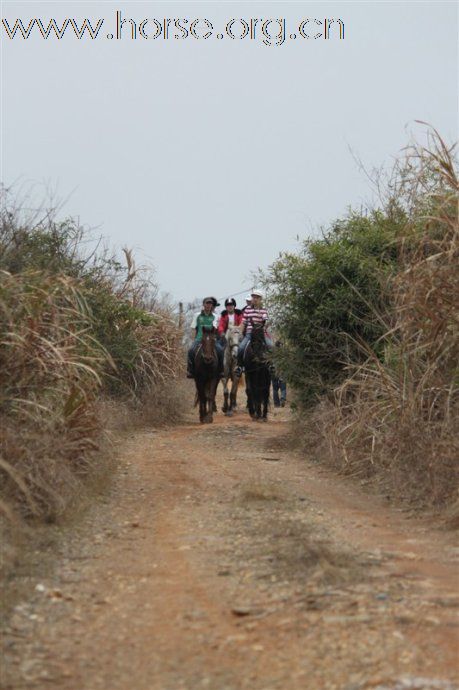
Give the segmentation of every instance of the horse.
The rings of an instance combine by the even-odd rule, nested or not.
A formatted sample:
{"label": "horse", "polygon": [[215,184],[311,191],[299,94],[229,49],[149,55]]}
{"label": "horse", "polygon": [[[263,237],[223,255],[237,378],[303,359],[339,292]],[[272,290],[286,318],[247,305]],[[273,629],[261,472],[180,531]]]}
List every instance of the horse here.
{"label": "horse", "polygon": [[[222,380],[224,389],[224,402],[222,410],[227,416],[232,416],[233,412],[237,405],[236,403],[237,393],[240,378],[236,373],[238,353],[238,349],[241,338],[241,330],[239,326],[232,326],[227,329],[227,341],[224,353],[224,375]],[[231,388],[231,392],[229,392],[228,382],[230,379],[232,383]]]}
{"label": "horse", "polygon": [[199,403],[199,418],[201,423],[212,423],[215,401],[215,396],[219,378],[219,366],[217,354],[215,346],[216,338],[216,329],[203,327],[202,338],[201,342],[197,349],[195,356],[195,382],[197,395],[197,399]]}
{"label": "horse", "polygon": [[265,339],[264,330],[264,324],[259,324],[255,323],[252,330],[251,339],[246,348],[243,357],[245,372],[249,414],[253,420],[260,420],[267,421],[267,414],[271,377],[270,368],[270,364],[267,358],[268,351]]}

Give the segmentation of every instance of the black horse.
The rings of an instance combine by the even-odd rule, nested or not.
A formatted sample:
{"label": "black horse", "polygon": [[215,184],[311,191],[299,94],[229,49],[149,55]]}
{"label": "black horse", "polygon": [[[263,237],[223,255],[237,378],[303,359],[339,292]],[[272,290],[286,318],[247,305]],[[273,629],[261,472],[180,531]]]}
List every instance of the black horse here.
{"label": "black horse", "polygon": [[199,417],[201,423],[213,423],[213,412],[215,409],[215,396],[219,378],[219,365],[218,358],[215,346],[216,338],[216,333],[214,328],[210,328],[203,327],[202,340],[196,352],[194,366],[197,397],[197,402],[199,402]]}
{"label": "black horse", "polygon": [[267,421],[267,415],[271,377],[270,370],[270,365],[268,359],[268,351],[265,339],[263,324],[254,324],[252,330],[251,339],[245,350],[243,358],[245,371],[249,413],[253,420],[260,420]]}

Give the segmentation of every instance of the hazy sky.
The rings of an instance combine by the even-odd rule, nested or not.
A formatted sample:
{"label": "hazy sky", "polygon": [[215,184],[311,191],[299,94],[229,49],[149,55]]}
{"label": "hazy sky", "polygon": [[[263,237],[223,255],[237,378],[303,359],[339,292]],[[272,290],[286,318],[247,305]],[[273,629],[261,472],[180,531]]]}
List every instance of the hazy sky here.
{"label": "hazy sky", "polygon": [[[97,39],[77,39],[69,27],[62,40],[41,38],[36,30],[28,39],[7,39],[3,26],[0,42],[2,54],[2,180],[6,185],[38,183],[36,195],[49,186],[66,202],[63,214],[76,215],[88,226],[95,227],[115,245],[135,247],[139,263],[152,261],[162,289],[185,301],[209,293],[224,297],[251,285],[250,272],[273,261],[280,251],[295,248],[297,235],[303,237],[370,197],[370,185],[350,154],[351,148],[369,168],[386,163],[407,143],[416,118],[433,123],[450,142],[457,138],[458,77],[458,23],[456,2],[182,2],[117,2],[3,2],[3,15],[12,27],[17,17],[26,25],[36,16],[47,25],[50,19],[104,20]],[[152,19],[188,19],[208,19],[215,31],[208,39],[173,39],[185,33],[170,25],[170,39],[151,38],[158,29]],[[304,39],[299,32],[300,21],[304,19],[341,18],[345,28],[344,40],[338,40],[338,23],[330,26],[330,38]],[[231,39],[224,31],[230,19],[252,20],[256,38]],[[137,23],[150,38],[130,39],[130,25],[123,25],[121,39],[106,37],[116,30],[116,10]],[[283,23],[261,24],[268,18],[286,20],[287,38],[281,45],[264,45]],[[305,25],[304,32],[320,33],[324,22]],[[233,34],[243,32],[245,25],[238,21],[232,25]],[[207,31],[202,22],[194,26],[197,36]]]}

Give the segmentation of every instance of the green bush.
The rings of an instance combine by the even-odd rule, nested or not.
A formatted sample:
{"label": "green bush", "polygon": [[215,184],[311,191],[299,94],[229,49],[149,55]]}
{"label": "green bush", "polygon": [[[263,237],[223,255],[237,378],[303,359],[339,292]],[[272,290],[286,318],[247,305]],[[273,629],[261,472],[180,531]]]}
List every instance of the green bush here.
{"label": "green bush", "polygon": [[385,285],[397,261],[397,237],[406,222],[406,216],[402,209],[393,206],[388,213],[378,210],[365,215],[351,212],[343,219],[337,220],[321,239],[305,241],[299,253],[282,253],[262,277],[274,317],[276,333],[285,345],[277,351],[278,365],[285,377],[297,389],[301,403],[308,405],[313,403],[319,395],[326,393],[343,380],[347,363],[363,361],[367,356],[366,347],[369,346],[382,356],[384,346],[378,342],[387,329],[387,324],[381,315],[385,314],[389,299]]}
{"label": "green bush", "polygon": [[153,318],[145,310],[134,306],[126,300],[119,299],[113,292],[110,286],[101,286],[95,291],[90,284],[86,287],[87,295],[87,302],[93,317],[93,331],[96,339],[109,352],[116,367],[116,375],[107,375],[105,379],[105,387],[111,394],[124,393],[137,386],[134,380],[141,344],[137,336],[137,328],[152,324]]}
{"label": "green bush", "polygon": [[49,213],[34,222],[22,216],[20,210],[8,210],[9,196],[4,190],[0,232],[0,269],[14,276],[35,272],[58,279],[62,277],[74,280],[89,312],[91,336],[108,352],[110,363],[102,373],[103,388],[110,394],[120,396],[138,395],[155,380],[162,380],[168,376],[175,376],[181,355],[181,349],[176,326],[167,311],[155,307],[156,287],[147,272],[136,269],[130,252],[125,249],[126,265],[122,264],[105,250],[91,250],[94,245],[79,224],[71,218],[57,223]]}

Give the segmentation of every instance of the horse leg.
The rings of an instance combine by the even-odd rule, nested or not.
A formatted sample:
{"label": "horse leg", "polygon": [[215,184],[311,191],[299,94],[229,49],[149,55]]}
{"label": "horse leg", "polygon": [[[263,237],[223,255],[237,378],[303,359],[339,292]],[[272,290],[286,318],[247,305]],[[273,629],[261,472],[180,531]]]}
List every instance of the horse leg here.
{"label": "horse leg", "polygon": [[235,396],[233,392],[231,390],[229,408],[228,415],[231,416],[233,415],[233,411],[236,406],[235,401]]}
{"label": "horse leg", "polygon": [[262,405],[264,394],[262,372],[258,369],[256,380],[256,410],[257,420],[260,420],[262,417]]}
{"label": "horse leg", "polygon": [[199,414],[200,422],[203,423],[205,422],[206,414],[206,402],[205,395],[203,391],[200,391],[199,400]]}
{"label": "horse leg", "polygon": [[206,422],[207,414],[207,404],[206,395],[205,384],[203,384],[200,391],[200,419],[201,423],[205,423]]}
{"label": "horse leg", "polygon": [[226,394],[226,400],[227,402],[229,398],[229,401],[227,405],[227,416],[232,416],[233,414],[233,398],[232,391],[230,394],[229,389]]}
{"label": "horse leg", "polygon": [[229,408],[230,414],[233,414],[233,411],[237,406],[236,400],[238,384],[238,377],[233,373],[232,379],[232,383],[230,397],[230,403]]}
{"label": "horse leg", "polygon": [[268,395],[266,395],[266,392],[264,392],[263,401],[262,420],[266,422],[267,421],[268,403],[269,397],[268,399],[269,393],[269,388],[268,390]]}
{"label": "horse leg", "polygon": [[247,403],[248,411],[250,416],[254,421],[255,417],[255,412],[253,395],[252,382],[250,376],[246,374],[246,385]]}
{"label": "horse leg", "polygon": [[261,407],[261,402],[260,393],[261,392],[257,391],[256,410],[256,414],[257,420],[260,420],[262,416]]}
{"label": "horse leg", "polygon": [[231,380],[230,404],[230,408],[233,412],[237,407],[237,392],[239,384],[240,378],[236,375],[237,359],[233,358],[231,361],[231,365],[229,371],[229,376]]}
{"label": "horse leg", "polygon": [[204,420],[203,418],[204,423],[209,423],[212,419],[212,401],[209,394],[209,381],[206,381],[203,390],[203,400]]}
{"label": "horse leg", "polygon": [[[211,395],[212,400],[211,401],[210,410],[211,408],[211,413],[215,413],[217,412],[217,406],[215,401],[216,387],[213,397]],[[210,381],[209,384],[210,390],[212,387],[212,381]],[[219,380],[217,380],[217,385],[215,386],[218,387],[218,384]],[[212,418],[212,414],[211,415]]]}
{"label": "horse leg", "polygon": [[263,413],[262,418],[264,422],[268,421],[267,417],[269,400],[270,387],[271,377],[268,369],[265,373],[263,384]]}
{"label": "horse leg", "polygon": [[213,422],[213,412],[215,408],[215,400],[216,392],[218,385],[219,379],[214,380],[210,380],[208,383],[208,387],[207,391],[208,393],[209,407],[208,422],[211,423]]}
{"label": "horse leg", "polygon": [[222,409],[222,410],[225,414],[227,413],[229,408],[228,403],[229,392],[228,389],[228,378],[225,377],[223,380],[224,392],[224,403]]}
{"label": "horse leg", "polygon": [[196,407],[199,403],[199,419],[202,424],[203,422],[203,417],[202,396],[202,385],[198,379],[195,379],[196,390],[195,401],[195,405]]}

